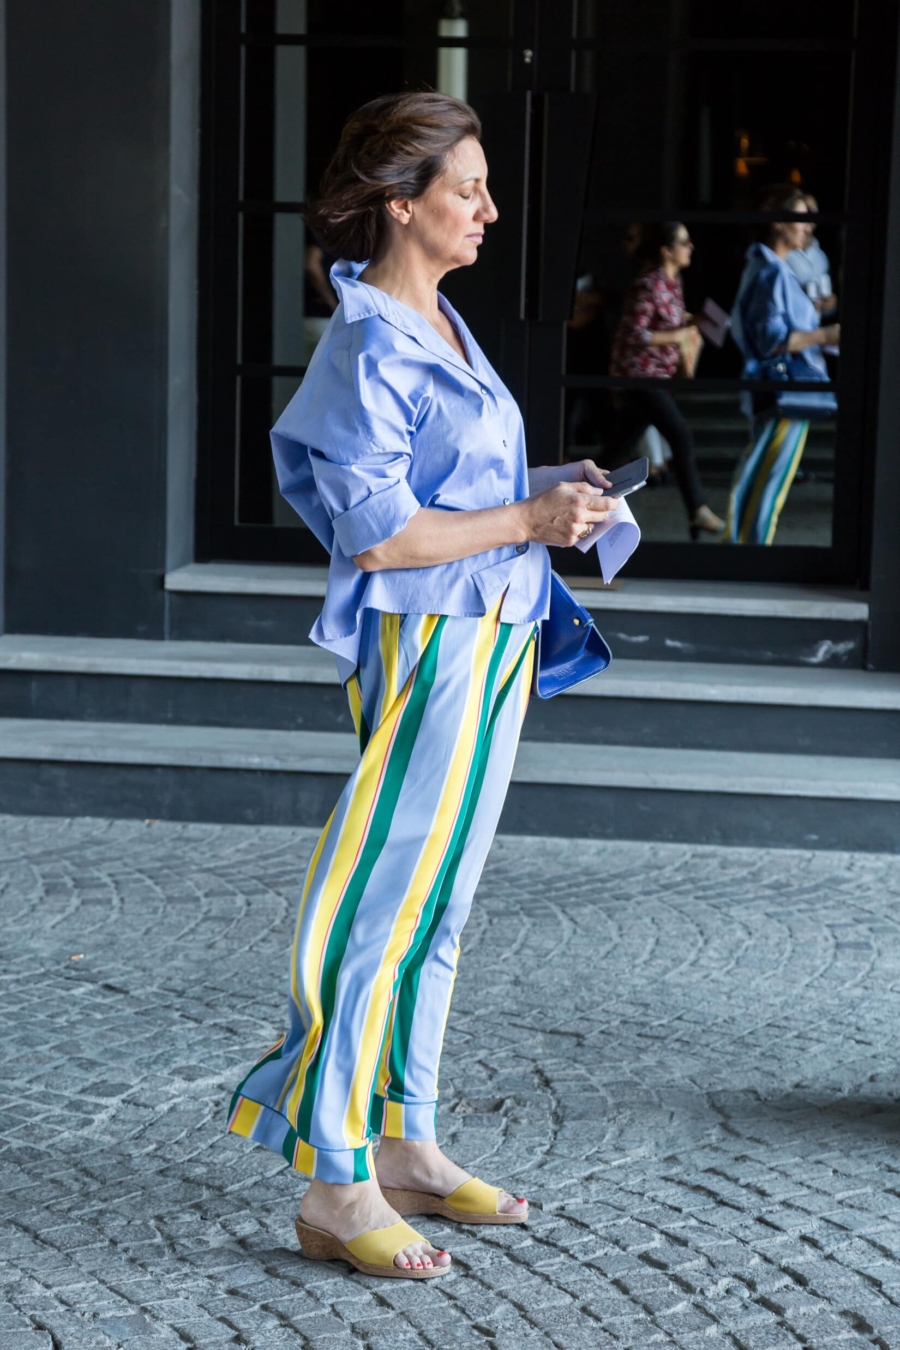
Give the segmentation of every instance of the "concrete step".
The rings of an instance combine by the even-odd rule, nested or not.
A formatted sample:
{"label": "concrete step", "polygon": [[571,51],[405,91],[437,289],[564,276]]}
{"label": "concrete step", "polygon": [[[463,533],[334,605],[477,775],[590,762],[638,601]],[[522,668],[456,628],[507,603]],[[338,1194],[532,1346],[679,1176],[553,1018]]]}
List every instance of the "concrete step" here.
{"label": "concrete step", "polygon": [[[510,832],[599,838],[680,840],[734,844],[900,851],[900,760],[593,746],[525,742],[521,747],[500,829]],[[356,759],[355,737],[343,733],[15,719],[0,719],[0,812],[97,815],[281,824],[322,825]]]}
{"label": "concrete step", "polygon": [[[626,578],[612,588],[603,587],[600,579],[580,578],[572,583],[581,600],[591,609],[616,654],[642,660],[695,661],[769,665],[864,667],[868,606],[865,594],[835,587],[694,581],[666,581]],[[189,565],[165,575],[171,639],[227,642],[305,645],[325,594],[325,568],[260,564],[210,563]]]}
{"label": "concrete step", "polygon": [[[608,672],[556,699],[532,702],[524,733],[525,739],[565,743],[609,743],[636,746],[900,758],[900,675],[823,667],[778,667],[616,659]],[[0,717],[351,732],[351,720],[331,655],[311,645],[303,646],[10,636],[0,638]]]}

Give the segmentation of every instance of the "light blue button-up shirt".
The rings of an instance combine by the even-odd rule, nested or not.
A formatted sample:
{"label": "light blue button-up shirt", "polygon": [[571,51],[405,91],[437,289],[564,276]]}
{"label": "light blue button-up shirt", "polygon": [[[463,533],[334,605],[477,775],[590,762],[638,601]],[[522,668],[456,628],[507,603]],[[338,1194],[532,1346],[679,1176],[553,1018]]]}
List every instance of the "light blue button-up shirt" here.
{"label": "light blue button-up shirt", "polygon": [[336,655],[342,681],[357,667],[361,613],[367,608],[394,613],[481,616],[503,595],[500,617],[506,623],[535,622],[549,611],[550,563],[545,546],[535,543],[503,546],[457,561],[426,567],[362,572],[352,558],[399,533],[420,507],[450,511],[482,509],[528,497],[524,428],[518,406],[482,353],[469,330],[442,295],[440,308],[455,326],[470,359],[466,363],[421,314],[357,278],[364,265],[340,261],[330,274],[341,300],[313,356],[301,386],[271,432],[280,490],[331,556],[325,604],[309,637]]}
{"label": "light blue button-up shirt", "polygon": [[[763,362],[782,351],[791,331],[808,332],[818,328],[822,320],[789,264],[766,245],[757,242],[749,249],[731,317],[731,334],[745,357],[744,377],[757,379]],[[819,347],[814,346],[786,356],[793,378],[806,380],[828,379],[827,367]]]}
{"label": "light blue button-up shirt", "polygon": [[[813,346],[794,353],[784,353],[784,346],[792,331],[809,332],[820,326],[820,316],[791,267],[765,244],[757,243],[749,248],[731,316],[731,334],[744,356],[743,378],[752,379],[766,378],[766,361],[779,355],[788,368],[791,378],[804,381],[825,380],[829,378],[826,362],[819,346]],[[749,390],[741,395],[742,409],[751,416],[756,402]]]}

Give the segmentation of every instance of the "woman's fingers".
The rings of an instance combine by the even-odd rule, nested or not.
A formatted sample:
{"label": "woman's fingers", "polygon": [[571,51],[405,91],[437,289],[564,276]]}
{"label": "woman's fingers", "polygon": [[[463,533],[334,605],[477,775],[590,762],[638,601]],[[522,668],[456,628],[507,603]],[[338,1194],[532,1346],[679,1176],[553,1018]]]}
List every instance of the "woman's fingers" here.
{"label": "woman's fingers", "polygon": [[591,460],[583,460],[581,463],[583,481],[589,486],[595,486],[606,487],[610,486],[610,480],[606,472]]}
{"label": "woman's fingers", "polygon": [[585,485],[581,485],[582,489],[574,505],[574,511],[583,510],[589,512],[601,512],[604,516],[619,508],[621,498],[608,493],[599,494]]}
{"label": "woman's fingers", "polygon": [[584,536],[594,525],[601,524],[618,509],[621,499],[599,492],[597,486],[581,483],[562,483],[533,499],[534,538],[545,544],[569,546]]}

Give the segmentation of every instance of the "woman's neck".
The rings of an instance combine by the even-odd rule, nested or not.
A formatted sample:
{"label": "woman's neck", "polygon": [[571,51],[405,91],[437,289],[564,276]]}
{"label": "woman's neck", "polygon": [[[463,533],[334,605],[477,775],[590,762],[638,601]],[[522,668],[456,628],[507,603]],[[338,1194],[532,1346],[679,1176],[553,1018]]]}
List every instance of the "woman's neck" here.
{"label": "woman's neck", "polygon": [[439,317],[438,285],[444,271],[437,272],[421,259],[407,256],[400,256],[393,250],[381,258],[370,263],[359,276],[360,280],[381,290],[408,307],[418,312],[432,323]]}
{"label": "woman's neck", "polygon": [[769,248],[780,258],[785,259],[793,250],[782,237],[776,237],[770,239],[768,243]]}
{"label": "woman's neck", "polygon": [[670,281],[674,281],[679,275],[680,269],[675,263],[666,261],[662,265],[666,276]]}

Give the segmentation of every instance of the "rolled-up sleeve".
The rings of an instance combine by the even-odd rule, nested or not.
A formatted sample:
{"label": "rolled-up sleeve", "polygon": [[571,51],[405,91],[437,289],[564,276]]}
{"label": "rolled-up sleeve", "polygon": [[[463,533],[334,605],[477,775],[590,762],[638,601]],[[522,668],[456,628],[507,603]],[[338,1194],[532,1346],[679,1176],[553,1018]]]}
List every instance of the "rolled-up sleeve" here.
{"label": "rolled-up sleeve", "polygon": [[344,554],[349,557],[362,553],[399,533],[420,507],[407,480],[409,462],[406,456],[374,451],[345,462],[336,461],[311,448],[310,456],[318,492],[331,517],[336,540]]}
{"label": "rolled-up sleeve", "polygon": [[355,325],[353,349],[342,354],[341,369],[332,372],[337,378],[331,381],[333,400],[328,419],[328,433],[308,449],[317,491],[331,519],[337,544],[347,557],[358,555],[393,537],[405,527],[420,505],[409,483],[417,421],[421,413],[423,397],[421,362],[414,365],[402,355],[368,339],[365,322]]}

